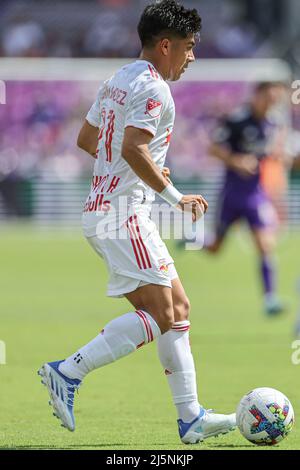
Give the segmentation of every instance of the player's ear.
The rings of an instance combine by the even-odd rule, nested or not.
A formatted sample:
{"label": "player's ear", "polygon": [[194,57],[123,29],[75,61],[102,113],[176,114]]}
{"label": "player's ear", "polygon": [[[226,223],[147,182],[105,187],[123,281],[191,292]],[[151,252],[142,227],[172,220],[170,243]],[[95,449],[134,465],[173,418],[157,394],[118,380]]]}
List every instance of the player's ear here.
{"label": "player's ear", "polygon": [[164,39],[161,39],[159,45],[160,43],[160,48],[163,55],[166,56],[169,54],[170,50],[170,40],[166,38],[162,38]]}

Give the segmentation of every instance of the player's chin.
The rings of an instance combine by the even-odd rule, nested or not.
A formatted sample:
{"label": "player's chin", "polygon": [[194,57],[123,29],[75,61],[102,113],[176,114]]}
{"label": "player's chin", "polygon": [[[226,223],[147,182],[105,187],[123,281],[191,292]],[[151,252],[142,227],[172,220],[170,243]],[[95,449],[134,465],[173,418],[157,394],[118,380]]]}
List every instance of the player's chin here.
{"label": "player's chin", "polygon": [[180,73],[179,75],[173,76],[173,77],[169,79],[169,81],[174,82],[178,81],[180,79],[181,75]]}
{"label": "player's chin", "polygon": [[185,71],[185,69],[181,69],[180,71],[173,75],[173,77],[169,80],[172,81],[174,82],[179,80],[184,73]]}

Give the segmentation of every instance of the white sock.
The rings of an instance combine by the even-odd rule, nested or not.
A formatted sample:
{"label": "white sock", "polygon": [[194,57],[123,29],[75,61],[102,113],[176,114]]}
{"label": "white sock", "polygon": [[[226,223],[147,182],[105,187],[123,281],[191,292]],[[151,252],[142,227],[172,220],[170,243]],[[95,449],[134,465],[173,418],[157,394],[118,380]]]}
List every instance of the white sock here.
{"label": "white sock", "polygon": [[175,322],[171,330],[159,337],[158,342],[158,351],[161,362],[165,370],[173,398],[174,403],[176,406],[179,419],[181,419],[185,422],[190,422],[198,416],[200,411],[200,406],[198,401],[197,390],[195,366],[189,342],[189,335],[190,321]]}
{"label": "white sock", "polygon": [[135,312],[131,312],[124,315],[113,320],[107,324],[98,336],[59,365],[59,370],[65,375],[70,378],[75,378],[81,380],[90,372],[107,364],[115,361],[129,354],[145,344],[149,343],[161,334],[159,327],[152,317],[146,311],[138,310]]}

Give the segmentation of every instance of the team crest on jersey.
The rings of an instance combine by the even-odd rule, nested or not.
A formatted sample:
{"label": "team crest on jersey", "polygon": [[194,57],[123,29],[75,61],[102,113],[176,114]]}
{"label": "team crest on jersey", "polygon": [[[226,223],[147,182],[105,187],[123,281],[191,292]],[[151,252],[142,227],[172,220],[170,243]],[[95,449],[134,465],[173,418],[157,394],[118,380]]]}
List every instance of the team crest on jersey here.
{"label": "team crest on jersey", "polygon": [[160,116],[162,108],[162,103],[151,98],[150,97],[147,101],[146,106],[146,110],[145,114],[147,114],[151,116],[152,118],[156,118]]}

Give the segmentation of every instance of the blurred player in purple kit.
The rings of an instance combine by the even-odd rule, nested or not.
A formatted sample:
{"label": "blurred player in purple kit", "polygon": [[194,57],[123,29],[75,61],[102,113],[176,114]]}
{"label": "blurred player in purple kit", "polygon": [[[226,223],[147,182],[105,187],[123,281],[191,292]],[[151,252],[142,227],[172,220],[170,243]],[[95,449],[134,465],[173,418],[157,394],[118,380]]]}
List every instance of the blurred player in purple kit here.
{"label": "blurred player in purple kit", "polygon": [[211,253],[217,253],[223,244],[226,234],[233,223],[240,219],[244,219],[249,225],[260,259],[260,269],[264,293],[264,308],[267,314],[274,315],[282,312],[285,308],[277,296],[276,271],[272,257],[275,244],[275,233],[278,221],[276,212],[261,184],[260,163],[268,156],[272,154],[280,126],[269,118],[269,111],[282,100],[285,90],[283,84],[275,82],[264,82],[257,85],[249,104],[242,107],[221,121],[214,133],[210,153],[222,161],[226,167],[226,175],[222,190],[219,196],[216,225],[215,237],[213,241],[205,243],[205,249]]}

